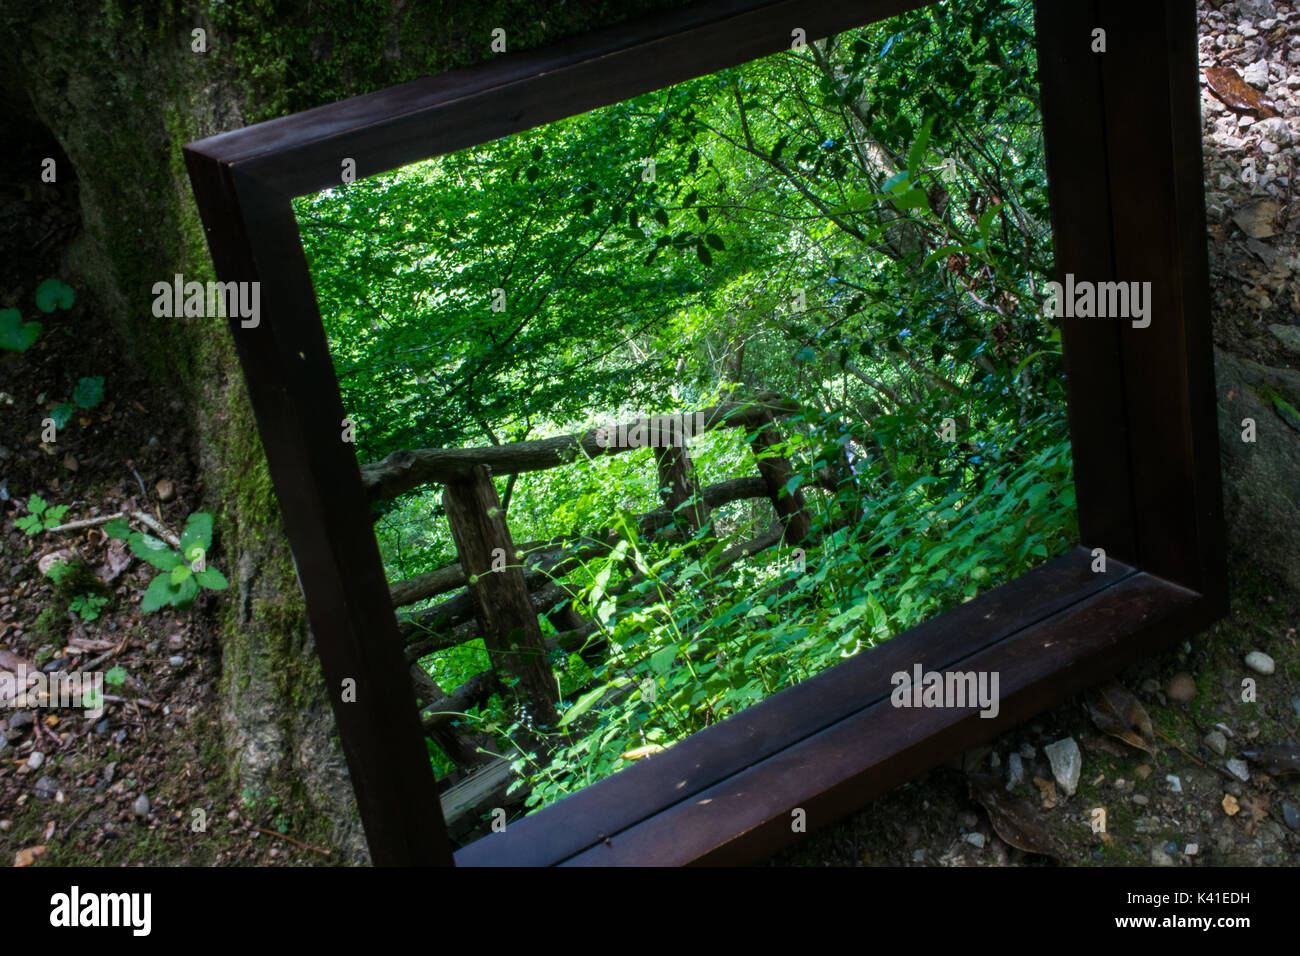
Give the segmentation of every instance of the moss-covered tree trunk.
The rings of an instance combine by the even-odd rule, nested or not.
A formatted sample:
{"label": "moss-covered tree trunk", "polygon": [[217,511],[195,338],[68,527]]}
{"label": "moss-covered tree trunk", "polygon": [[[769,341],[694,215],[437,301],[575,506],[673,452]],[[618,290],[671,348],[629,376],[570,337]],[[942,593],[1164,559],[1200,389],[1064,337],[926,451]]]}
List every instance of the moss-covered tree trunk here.
{"label": "moss-covered tree trunk", "polygon": [[218,542],[232,581],[222,604],[224,718],[229,757],[240,786],[295,809],[295,829],[333,840],[350,860],[365,860],[365,847],[266,464],[224,319],[159,319],[152,316],[152,286],[179,273],[201,282],[214,278],[181,157],[181,145],[215,133],[488,58],[494,28],[506,29],[508,51],[525,49],[654,10],[683,5],[681,0],[595,0],[558,4],[555,13],[530,0],[469,0],[421,6],[402,0],[313,0],[309,2],[171,3],[70,0],[7,6],[0,14],[0,88],[24,92],[37,116],[63,148],[79,181],[83,229],[63,266],[140,364],[181,399],[183,421],[199,439],[195,450],[204,479],[205,506],[218,516]]}

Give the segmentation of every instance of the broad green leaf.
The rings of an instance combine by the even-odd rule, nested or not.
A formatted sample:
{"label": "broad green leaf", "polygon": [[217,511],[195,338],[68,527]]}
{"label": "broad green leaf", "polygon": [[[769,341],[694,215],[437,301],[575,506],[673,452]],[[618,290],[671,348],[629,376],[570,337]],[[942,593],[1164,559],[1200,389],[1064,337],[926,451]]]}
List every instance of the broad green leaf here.
{"label": "broad green leaf", "polygon": [[173,585],[178,585],[193,574],[190,568],[184,563],[179,563],[170,571],[170,580]]}
{"label": "broad green leaf", "polygon": [[195,578],[202,587],[214,590],[225,590],[228,586],[228,581],[220,571],[214,568],[208,567],[203,571],[195,573]]}
{"label": "broad green leaf", "polygon": [[20,312],[16,309],[0,309],[0,349],[23,352],[31,346],[39,335],[43,327],[41,323],[34,321],[24,323]]}
{"label": "broad green leaf", "polygon": [[64,428],[75,412],[75,406],[71,403],[66,402],[56,405],[50,412],[50,417],[54,422],[56,428]]}
{"label": "broad green leaf", "polygon": [[82,409],[90,409],[96,407],[103,399],[105,378],[102,376],[84,377],[80,379],[73,393],[73,402]]}
{"label": "broad green leaf", "polygon": [[47,504],[43,498],[33,493],[29,498],[27,504],[28,511],[33,515],[40,515],[46,510]]}
{"label": "broad green leaf", "polygon": [[191,553],[191,549],[196,546],[203,548],[205,553],[210,549],[212,538],[214,517],[211,513],[197,512],[189,516],[180,538],[181,550],[187,555]]}
{"label": "broad green leaf", "polygon": [[907,166],[909,179],[914,180],[925,154],[930,139],[935,117],[930,117],[925,122],[909,152]]}
{"label": "broad green leaf", "polygon": [[51,278],[44,281],[37,287],[35,295],[36,305],[42,312],[50,313],[58,309],[68,309],[75,303],[75,292],[71,287],[59,280]]}
{"label": "broad green leaf", "polygon": [[103,526],[103,529],[110,538],[120,540],[127,540],[131,533],[128,522],[125,518],[119,517],[110,521]]}
{"label": "broad green leaf", "polygon": [[672,664],[676,658],[678,651],[677,645],[671,645],[662,649],[651,655],[650,662],[652,670],[658,675],[662,676],[667,673]]}
{"label": "broad green leaf", "polygon": [[164,542],[147,534],[139,533],[133,533],[128,540],[129,547],[133,554],[149,563],[160,570],[169,572],[182,562],[181,556]]}
{"label": "broad green leaf", "polygon": [[179,592],[177,586],[172,583],[169,573],[163,573],[156,576],[147,589],[141,604],[143,612],[150,613],[172,603],[175,595]]}

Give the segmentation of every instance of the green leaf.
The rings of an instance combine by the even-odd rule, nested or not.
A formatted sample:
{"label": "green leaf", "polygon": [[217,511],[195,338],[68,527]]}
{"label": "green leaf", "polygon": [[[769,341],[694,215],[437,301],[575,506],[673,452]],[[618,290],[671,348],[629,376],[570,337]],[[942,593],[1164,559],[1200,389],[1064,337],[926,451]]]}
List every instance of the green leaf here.
{"label": "green leaf", "polygon": [[586,712],[610,689],[606,686],[602,685],[585,694],[576,701],[573,706],[569,708],[561,718],[557,725],[561,727],[566,726]]}
{"label": "green leaf", "polygon": [[899,210],[929,208],[928,198],[925,192],[918,188],[913,188],[893,198],[894,204]]}
{"label": "green leaf", "polygon": [[676,658],[678,651],[677,645],[671,645],[662,649],[651,655],[650,664],[653,671],[658,675],[662,676],[667,673],[672,664]]}
{"label": "green leaf", "polygon": [[172,584],[169,573],[162,573],[155,577],[146,591],[141,605],[143,613],[150,613],[157,610],[173,601],[173,596],[177,590],[176,586]]}
{"label": "green leaf", "polygon": [[0,310],[0,349],[23,352],[33,344],[43,327],[41,323],[36,321],[23,323],[20,311],[14,309]]}
{"label": "green leaf", "polygon": [[50,313],[58,309],[68,309],[75,303],[75,292],[71,287],[57,279],[50,278],[44,281],[38,286],[35,295],[36,305],[42,312]]}
{"label": "green leaf", "polygon": [[110,538],[124,541],[128,539],[131,533],[128,522],[125,518],[119,517],[110,521],[103,526],[103,529]]}
{"label": "green leaf", "polygon": [[707,267],[711,266],[713,261],[712,256],[707,247],[702,242],[696,246],[697,255],[701,263]]}
{"label": "green leaf", "polygon": [[50,411],[50,417],[54,422],[56,429],[65,427],[75,411],[75,406],[71,403],[64,402],[57,405]]}
{"label": "green leaf", "polygon": [[721,250],[725,249],[725,244],[722,238],[715,234],[708,234],[705,238],[706,243],[712,248],[716,250]]}
{"label": "green leaf", "polygon": [[169,572],[182,562],[181,556],[164,542],[147,534],[139,533],[133,533],[128,540],[129,548],[135,556],[143,559],[160,570]]}
{"label": "green leaf", "polygon": [[205,553],[210,549],[212,539],[214,518],[211,513],[198,512],[191,514],[179,539],[182,552],[189,554],[191,549],[196,545],[204,549]]}
{"label": "green leaf", "polygon": [[923,126],[912,146],[908,156],[907,166],[909,179],[915,179],[918,170],[924,157],[925,151],[931,136],[931,131],[934,124],[935,118],[931,117],[925,121]]}
{"label": "green leaf", "polygon": [[173,585],[178,585],[193,574],[192,570],[186,565],[182,563],[173,568],[170,572],[170,580]]}
{"label": "green leaf", "polygon": [[977,228],[982,239],[987,240],[993,223],[1001,210],[1000,205],[994,205],[983,213],[980,217],[977,223]]}
{"label": "green leaf", "polygon": [[204,570],[195,574],[195,579],[202,587],[214,590],[225,590],[228,586],[228,581],[220,571],[214,568],[209,567]]}
{"label": "green leaf", "polygon": [[102,401],[104,392],[103,386],[105,380],[103,376],[85,377],[80,379],[73,393],[73,400],[77,406],[83,409],[92,409]]}
{"label": "green leaf", "polygon": [[124,685],[128,677],[128,673],[122,666],[113,666],[104,676],[105,682],[112,686],[117,687]]}
{"label": "green leaf", "polygon": [[29,497],[27,504],[28,511],[33,515],[40,515],[46,510],[47,504],[39,495],[33,494]]}

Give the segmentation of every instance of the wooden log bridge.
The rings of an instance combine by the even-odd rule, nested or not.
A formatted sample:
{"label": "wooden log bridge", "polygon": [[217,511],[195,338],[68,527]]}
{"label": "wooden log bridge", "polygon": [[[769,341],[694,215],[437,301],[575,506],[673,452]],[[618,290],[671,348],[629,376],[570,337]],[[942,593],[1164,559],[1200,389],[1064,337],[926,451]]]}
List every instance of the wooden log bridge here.
{"label": "wooden log bridge", "polygon": [[[769,498],[778,519],[761,535],[728,548],[713,562],[718,573],[747,556],[782,542],[790,545],[805,542],[812,526],[801,491],[791,482],[795,470],[781,452],[782,437],[774,422],[799,410],[793,399],[766,392],[747,402],[728,401],[697,412],[656,416],[546,439],[475,448],[430,448],[398,451],[360,470],[371,500],[395,497],[431,482],[443,485],[443,501],[459,561],[390,586],[393,608],[408,606],[449,591],[464,591],[400,624],[399,631],[414,642],[407,649],[418,696],[425,701],[424,730],[458,767],[467,771],[483,763],[485,737],[457,727],[454,715],[504,693],[526,724],[541,734],[557,722],[558,688],[548,655],[580,650],[585,657],[603,652],[596,627],[573,610],[570,592],[558,581],[584,560],[614,548],[618,535],[607,527],[572,538],[515,545],[492,477],[566,466],[580,459],[651,447],[662,506],[636,516],[637,531],[691,541],[709,526],[713,509],[738,499]],[[745,428],[758,474],[699,487],[689,450],[690,438],[716,428]],[[446,694],[418,666],[419,657],[479,637],[484,640],[492,668]],[[548,641],[541,634],[539,615],[546,615],[562,633]]]}

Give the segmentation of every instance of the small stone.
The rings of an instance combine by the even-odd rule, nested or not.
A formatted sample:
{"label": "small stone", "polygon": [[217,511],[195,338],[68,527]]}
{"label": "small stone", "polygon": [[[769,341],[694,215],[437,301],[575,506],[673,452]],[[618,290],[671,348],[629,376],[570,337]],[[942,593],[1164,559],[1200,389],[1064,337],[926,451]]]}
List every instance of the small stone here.
{"label": "small stone", "polygon": [[1001,765],[1001,758],[998,752],[994,751],[990,756],[990,767],[995,770],[1000,769]]}
{"label": "small stone", "polygon": [[1171,867],[1176,865],[1175,861],[1163,850],[1159,848],[1152,848],[1150,852],[1151,863],[1156,866]]}
{"label": "small stone", "polygon": [[1152,771],[1151,767],[1149,765],[1141,764],[1135,770],[1135,775],[1140,779],[1144,780],[1148,778]]}
{"label": "small stone", "polygon": [[1282,805],[1284,823],[1292,830],[1300,830],[1300,808],[1288,801],[1284,801]]}
{"label": "small stone", "polygon": [[183,634],[174,634],[168,637],[167,642],[168,648],[172,650],[182,650],[185,645],[185,638]]}
{"label": "small stone", "polygon": [[1173,841],[1169,841],[1164,848],[1166,853],[1173,854],[1177,853],[1178,851],[1177,843]]}
{"label": "small stone", "polygon": [[175,498],[175,487],[172,481],[164,478],[157,482],[155,489],[157,496],[161,502],[168,502]]}
{"label": "small stone", "polygon": [[[1148,678],[1143,680],[1139,686],[1140,692],[1149,697],[1155,697],[1159,692],[1159,685],[1153,678]],[[1231,178],[1228,182],[1231,183]],[[1223,188],[1223,183],[1220,187]]]}
{"label": "small stone", "polygon": [[42,799],[50,799],[54,797],[58,791],[58,787],[56,781],[51,777],[47,775],[40,778],[34,786],[33,791],[34,795]]}
{"label": "small stone", "polygon": [[1082,767],[1082,758],[1077,744],[1071,736],[1043,747],[1048,758],[1056,781],[1067,796],[1074,794],[1078,784]]}
{"label": "small stone", "polygon": [[1166,692],[1168,697],[1173,700],[1183,702],[1189,702],[1197,697],[1197,690],[1194,678],[1185,672],[1174,675],[1170,681]]}
{"label": "small stone", "polygon": [[966,833],[965,841],[980,849],[984,848],[986,839],[984,834],[979,832]]}
{"label": "small stone", "polygon": [[1166,780],[1170,785],[1171,792],[1178,793],[1182,793],[1181,779],[1176,775],[1166,775]]}
{"label": "small stone", "polygon": [[1242,79],[1247,83],[1259,89],[1266,89],[1268,85],[1268,64],[1266,60],[1261,59],[1249,65],[1242,70]]}
{"label": "small stone", "polygon": [[913,851],[911,858],[913,862],[919,863],[925,861],[926,852],[924,848],[920,848]]}
{"label": "small stone", "polygon": [[0,821],[0,832],[8,832],[12,825],[10,819],[4,819]]}
{"label": "small stone", "polygon": [[1036,755],[1036,748],[1031,744],[1025,743],[1020,746],[1018,753],[1023,759],[1032,760]]}
{"label": "small stone", "polygon": [[1199,844],[1195,843],[1188,843],[1185,848],[1184,853],[1188,856],[1196,856],[1199,852]]}
{"label": "small stone", "polygon": [[1259,651],[1252,651],[1246,655],[1245,660],[1246,666],[1258,673],[1264,675],[1272,675],[1275,671],[1275,663],[1270,656]]}
{"label": "small stone", "polygon": [[183,665],[185,661],[184,657],[180,655],[174,655],[169,658],[169,664],[173,667],[179,667]]}
{"label": "small stone", "polygon": [[101,736],[109,731],[111,724],[109,718],[103,718],[94,726],[94,733]]}
{"label": "small stone", "polygon": [[1133,798],[1134,803],[1140,806],[1146,806],[1149,802],[1149,798],[1141,794],[1136,794]]}
{"label": "small stone", "polygon": [[138,818],[143,819],[148,817],[151,807],[149,799],[146,795],[142,794],[135,800],[133,807],[133,814]]}
{"label": "small stone", "polygon": [[1249,780],[1249,772],[1247,764],[1242,759],[1233,759],[1228,761],[1226,765],[1228,770],[1241,781],[1245,782]]}
{"label": "small stone", "polygon": [[64,456],[62,463],[63,467],[67,470],[76,473],[79,469],[79,464],[76,458],[70,453]]}
{"label": "small stone", "polygon": [[1024,778],[1024,769],[1022,757],[1019,753],[1011,753],[1008,758],[1008,782],[1005,788],[1009,791],[1014,789],[1022,783]]}
{"label": "small stone", "polygon": [[1227,742],[1225,736],[1220,732],[1216,730],[1207,733],[1203,741],[1207,748],[1217,755],[1222,756],[1226,753]]}
{"label": "small stone", "polygon": [[40,768],[44,762],[45,758],[44,753],[37,751],[33,751],[28,758],[26,766],[31,770],[36,770]]}

